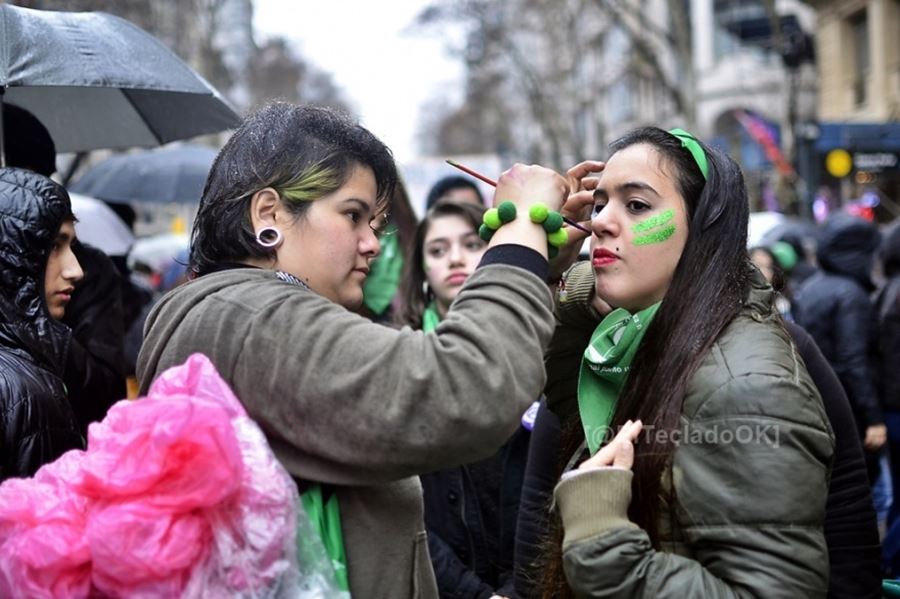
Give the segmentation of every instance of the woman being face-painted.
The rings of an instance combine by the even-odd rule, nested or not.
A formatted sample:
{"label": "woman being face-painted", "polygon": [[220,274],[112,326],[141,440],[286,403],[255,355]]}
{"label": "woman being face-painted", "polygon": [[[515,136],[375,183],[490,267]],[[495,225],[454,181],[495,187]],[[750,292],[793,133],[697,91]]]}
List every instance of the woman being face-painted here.
{"label": "woman being face-painted", "polygon": [[596,278],[596,294],[613,307],[621,307],[633,312],[646,308],[664,298],[685,245],[688,231],[685,203],[669,171],[671,167],[655,148],[647,144],[636,144],[616,152],[607,162],[595,191],[591,225],[593,232],[591,243],[591,258]]}

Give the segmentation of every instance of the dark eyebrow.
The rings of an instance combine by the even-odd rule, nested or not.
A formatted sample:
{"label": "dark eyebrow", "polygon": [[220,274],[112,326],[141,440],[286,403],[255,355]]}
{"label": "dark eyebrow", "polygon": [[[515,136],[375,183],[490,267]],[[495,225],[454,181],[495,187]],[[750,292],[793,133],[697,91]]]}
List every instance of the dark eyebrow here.
{"label": "dark eyebrow", "polygon": [[[429,245],[437,243],[448,243],[452,240],[447,237],[439,237],[427,241],[426,245]],[[463,240],[474,236],[479,238],[477,231],[471,231],[459,236],[458,239]]]}
{"label": "dark eyebrow", "polygon": [[[659,197],[661,197],[659,193],[651,186],[645,182],[637,181],[631,181],[618,185],[615,189],[621,193],[630,190],[637,190],[648,191]],[[594,192],[594,198],[603,197],[608,199],[608,192],[599,186]]]}
{"label": "dark eyebrow", "polygon": [[356,198],[348,198],[343,201],[343,203],[354,203],[358,205],[364,215],[368,215],[371,211],[369,204],[360,199]]}

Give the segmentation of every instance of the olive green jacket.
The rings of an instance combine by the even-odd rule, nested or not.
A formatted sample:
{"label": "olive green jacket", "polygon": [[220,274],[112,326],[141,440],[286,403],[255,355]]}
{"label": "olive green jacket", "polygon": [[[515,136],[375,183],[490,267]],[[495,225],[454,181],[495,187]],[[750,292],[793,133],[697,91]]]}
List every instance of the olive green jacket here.
{"label": "olive green jacket", "polygon": [[[674,485],[674,506],[662,505],[660,527],[663,550],[654,551],[645,532],[627,518],[631,497],[632,471],[611,468],[576,472],[556,486],[555,497],[564,525],[563,561],[568,582],[579,597],[711,598],[716,597],[824,597],[827,589],[828,561],[823,526],[834,440],[820,397],[772,305],[773,291],[763,281],[756,280],[743,310],[724,330],[689,383],[681,411],[682,439],[664,479]],[[589,307],[594,278],[588,262],[574,266],[566,278],[567,297],[557,310],[560,325],[548,355],[548,405],[565,416],[576,417],[577,370],[581,355],[599,318]]]}
{"label": "olive green jacket", "polygon": [[308,290],[279,280],[273,271],[243,268],[208,274],[167,294],[149,314],[137,369],[143,392],[162,370],[182,363],[194,351],[206,354],[264,432],[278,459],[296,479],[330,484],[339,501],[351,593],[355,599],[436,598],[438,593],[427,547],[421,486],[416,475],[483,459],[496,452],[518,427],[521,415],[543,388],[545,377],[541,356],[553,332],[552,298],[545,282],[527,270],[502,263],[479,267],[468,279],[449,313],[433,333],[379,326]]}

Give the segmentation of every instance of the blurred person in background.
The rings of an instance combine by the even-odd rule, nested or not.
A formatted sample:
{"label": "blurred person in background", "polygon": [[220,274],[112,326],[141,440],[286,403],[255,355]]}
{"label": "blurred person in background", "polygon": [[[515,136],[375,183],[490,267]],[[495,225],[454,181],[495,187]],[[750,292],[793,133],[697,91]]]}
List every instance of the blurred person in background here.
{"label": "blurred person in background", "polygon": [[440,200],[445,199],[461,202],[469,202],[483,207],[485,206],[484,199],[477,185],[469,178],[456,175],[450,175],[440,179],[432,185],[426,197],[426,210],[430,209],[434,204]]}
{"label": "blurred person in background", "polygon": [[[817,268],[813,261],[813,257],[807,249],[815,241],[804,238],[800,231],[788,231],[782,234],[771,248],[781,262],[786,276],[785,288],[789,297],[793,297],[802,284],[810,277],[817,272]],[[793,252],[789,252],[779,244],[786,244]]]}
{"label": "blurred person in background", "polygon": [[[126,383],[123,353],[124,330],[121,279],[113,262],[100,250],[76,241],[72,248],[84,272],[84,279],[74,293],[63,320],[73,331],[66,358],[65,380],[69,398],[84,435],[90,423],[101,420],[114,402],[126,396]],[[28,169],[49,178],[56,170],[56,155],[54,142],[43,124],[27,110],[6,103],[3,108],[4,142],[7,166]]]}
{"label": "blurred person in background", "polygon": [[24,169],[0,168],[0,276],[0,481],[13,477],[27,477],[68,450],[84,448],[84,441],[76,416],[69,401],[63,377],[66,367],[68,345],[72,342],[72,331],[61,321],[83,273],[71,247],[75,239],[74,218],[68,196],[62,187],[45,177]]}
{"label": "blurred person in background", "polygon": [[874,359],[875,342],[874,315],[870,294],[874,289],[871,277],[875,254],[880,242],[880,235],[875,225],[859,218],[840,213],[830,216],[823,226],[816,255],[821,269],[806,280],[796,294],[793,305],[796,322],[809,332],[839,378],[850,400],[865,450],[870,483],[874,485],[879,473],[879,454],[888,437],[878,393],[877,371]]}
{"label": "blurred person in background", "polygon": [[386,212],[381,218],[385,221],[377,226],[384,231],[380,239],[381,245],[381,252],[371,265],[371,269],[363,287],[363,303],[362,314],[378,322],[390,322],[399,299],[398,293],[412,238],[415,233],[417,222],[415,214],[410,204],[408,194],[402,181],[398,181],[388,205]]}
{"label": "blurred person in background", "polygon": [[789,298],[785,294],[784,290],[785,280],[785,275],[780,262],[773,251],[769,247],[757,246],[748,251],[751,260],[760,271],[776,293],[775,298],[775,305],[777,310],[785,320],[793,320],[791,312],[791,304]]}
{"label": "blurred person in background", "polygon": [[886,282],[876,295],[874,311],[877,322],[877,347],[880,397],[882,401],[888,437],[888,450],[893,488],[893,500],[888,517],[888,533],[884,541],[885,568],[891,577],[900,577],[900,499],[900,224],[895,224],[885,237],[881,250],[882,268]]}

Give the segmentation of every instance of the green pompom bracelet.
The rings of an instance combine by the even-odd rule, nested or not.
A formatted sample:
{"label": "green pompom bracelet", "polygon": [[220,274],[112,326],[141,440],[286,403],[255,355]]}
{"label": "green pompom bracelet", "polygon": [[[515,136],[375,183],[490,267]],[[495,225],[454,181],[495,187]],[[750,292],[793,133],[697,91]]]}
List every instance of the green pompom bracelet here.
{"label": "green pompom bracelet", "polygon": [[558,248],[566,245],[568,241],[568,232],[564,229],[560,228],[555,231],[548,234],[548,243],[552,246]]}
{"label": "green pompom bracelet", "polygon": [[545,204],[539,202],[532,205],[529,210],[529,216],[532,222],[539,224],[544,222],[547,218],[549,213],[549,210]]}
{"label": "green pompom bracelet", "polygon": [[502,222],[497,208],[491,208],[484,213],[483,218],[483,224],[493,230],[496,230],[504,223]]}
{"label": "green pompom bracelet", "polygon": [[551,234],[561,229],[563,224],[563,219],[560,213],[553,210],[542,223],[543,227],[548,234]]}
{"label": "green pompom bracelet", "polygon": [[517,212],[516,205],[510,201],[504,201],[499,204],[497,208],[498,215],[503,224],[511,222],[517,217]]}
{"label": "green pompom bracelet", "polygon": [[[541,224],[548,236],[548,255],[551,260],[559,253],[559,248],[565,245],[568,241],[568,232],[562,228],[564,219],[559,212],[549,210],[545,204],[539,202],[532,205],[528,211],[530,220],[536,224]],[[514,221],[517,215],[517,209],[515,204],[509,201],[503,201],[495,208],[487,210],[483,216],[483,224],[479,227],[478,234],[485,241],[489,241],[493,235],[502,225]]]}

